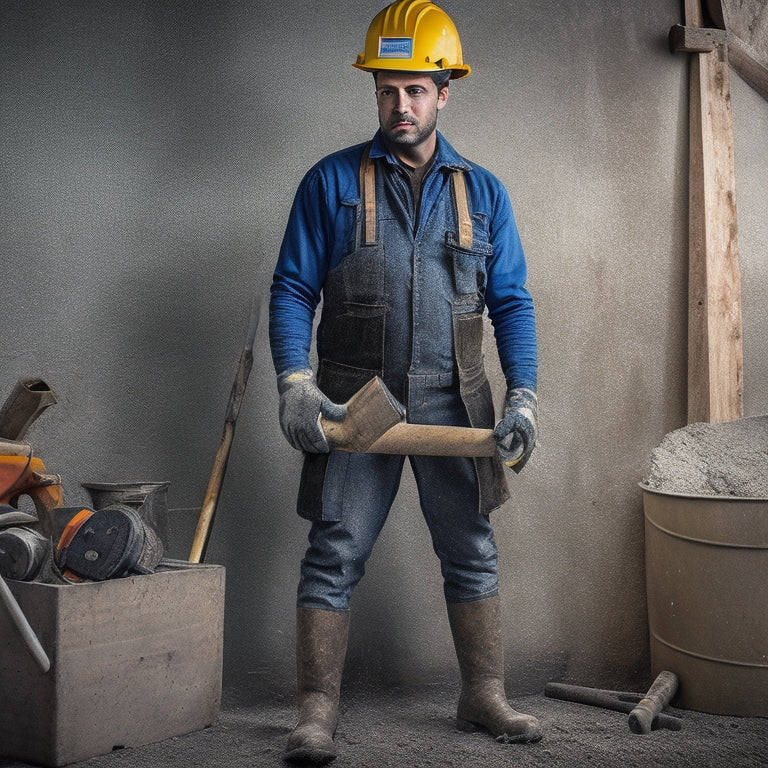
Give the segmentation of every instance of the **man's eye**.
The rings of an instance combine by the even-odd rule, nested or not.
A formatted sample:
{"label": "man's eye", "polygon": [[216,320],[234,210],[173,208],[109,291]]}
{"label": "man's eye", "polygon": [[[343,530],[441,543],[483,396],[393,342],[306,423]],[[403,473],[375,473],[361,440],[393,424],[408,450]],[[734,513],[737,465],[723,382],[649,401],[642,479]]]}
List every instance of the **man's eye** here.
{"label": "man's eye", "polygon": [[412,88],[408,90],[408,94],[412,97],[418,97],[422,96],[426,93],[425,89],[419,87],[417,88]]}

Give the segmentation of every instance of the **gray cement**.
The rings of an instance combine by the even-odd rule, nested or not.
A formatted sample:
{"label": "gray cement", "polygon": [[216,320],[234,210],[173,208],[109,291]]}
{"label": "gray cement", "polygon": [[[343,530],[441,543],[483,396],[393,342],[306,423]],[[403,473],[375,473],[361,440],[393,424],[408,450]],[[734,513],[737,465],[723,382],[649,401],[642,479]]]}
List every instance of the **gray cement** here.
{"label": "gray cement", "polygon": [[649,487],[663,492],[699,496],[727,496],[768,499],[768,416],[756,416],[720,424],[694,423],[669,433],[652,453],[650,471],[644,483]]}

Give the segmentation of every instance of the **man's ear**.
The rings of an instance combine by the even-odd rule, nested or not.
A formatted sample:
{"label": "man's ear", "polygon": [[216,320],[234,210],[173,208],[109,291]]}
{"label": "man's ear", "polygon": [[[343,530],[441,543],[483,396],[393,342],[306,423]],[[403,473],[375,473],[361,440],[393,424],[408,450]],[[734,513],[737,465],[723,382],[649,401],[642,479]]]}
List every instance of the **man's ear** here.
{"label": "man's ear", "polygon": [[449,93],[449,88],[447,84],[438,92],[437,109],[440,110],[445,106],[448,99]]}

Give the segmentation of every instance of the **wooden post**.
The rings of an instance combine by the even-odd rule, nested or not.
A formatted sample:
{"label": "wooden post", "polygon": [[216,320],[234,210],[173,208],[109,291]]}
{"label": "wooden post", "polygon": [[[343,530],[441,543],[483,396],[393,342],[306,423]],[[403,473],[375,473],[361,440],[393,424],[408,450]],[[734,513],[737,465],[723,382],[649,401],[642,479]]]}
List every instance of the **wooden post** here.
{"label": "wooden post", "polygon": [[[690,53],[689,272],[688,421],[723,422],[741,418],[743,414],[743,365],[740,274],[738,261],[733,129],[727,47],[720,42],[710,51]],[[702,14],[699,0],[685,0],[686,26],[702,27]]]}

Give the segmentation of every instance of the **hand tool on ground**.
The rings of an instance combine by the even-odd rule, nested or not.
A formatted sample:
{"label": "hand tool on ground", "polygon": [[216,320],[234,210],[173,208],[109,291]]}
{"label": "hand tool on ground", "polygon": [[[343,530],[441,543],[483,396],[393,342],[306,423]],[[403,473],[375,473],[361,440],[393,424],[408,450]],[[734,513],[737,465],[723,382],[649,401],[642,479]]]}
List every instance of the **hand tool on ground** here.
{"label": "hand tool on ground", "polygon": [[2,577],[0,575],[0,599],[3,603],[10,617],[17,628],[26,646],[40,669],[44,673],[50,669],[50,661],[37,636],[22,611],[15,597]]}
{"label": "hand tool on ground", "polygon": [[253,362],[253,349],[259,318],[259,303],[255,296],[252,305],[245,345],[241,353],[226,412],[222,437],[215,458],[195,532],[188,562],[197,563],[204,559],[212,527],[234,436],[236,423]]}
{"label": "hand tool on ground", "polygon": [[654,720],[670,702],[678,689],[678,678],[674,673],[664,670],[657,676],[649,690],[637,705],[630,712],[628,720],[630,730],[638,734],[646,734],[650,732]]}
{"label": "hand tool on ground", "polygon": [[[677,678],[671,672],[664,672],[654,682],[647,694],[599,689],[554,682],[546,683],[545,692],[546,697],[627,713],[630,717],[629,726],[634,733],[647,733],[653,729],[682,730],[682,719],[660,711],[671,699],[677,687]],[[647,727],[647,716],[651,714],[649,730],[635,730],[636,727],[642,729]]]}
{"label": "hand tool on ground", "polygon": [[[347,416],[341,421],[337,422],[320,417],[321,426],[329,443],[333,448],[350,452],[380,453],[410,455],[457,456],[473,457],[492,456],[497,452],[497,444],[492,429],[453,426],[414,424],[406,422],[406,413],[404,408],[392,395],[379,377],[374,377],[346,402]],[[507,460],[508,466],[512,466],[522,455],[522,446],[519,455]]]}

